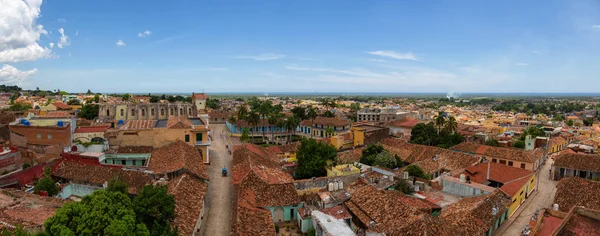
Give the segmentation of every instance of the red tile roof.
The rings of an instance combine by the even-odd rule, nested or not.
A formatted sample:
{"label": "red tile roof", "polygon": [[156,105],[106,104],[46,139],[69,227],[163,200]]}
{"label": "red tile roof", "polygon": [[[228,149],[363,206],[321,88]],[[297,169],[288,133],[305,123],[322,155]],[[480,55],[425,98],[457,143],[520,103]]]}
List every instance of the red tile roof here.
{"label": "red tile roof", "polygon": [[171,116],[167,121],[166,127],[172,129],[188,129],[192,127],[192,124],[190,120],[184,117],[176,116]]}
{"label": "red tile roof", "polygon": [[576,154],[568,153],[564,153],[566,154],[560,153],[555,159],[554,165],[558,167],[568,168],[569,169],[582,170],[596,172],[600,172],[600,155]]}
{"label": "red tile roof", "polygon": [[111,127],[107,126],[90,126],[88,127],[77,127],[74,133],[102,133]]}
{"label": "red tile roof", "polygon": [[[511,202],[507,195],[499,190],[493,191],[493,193],[481,196],[465,198],[449,206],[443,210],[440,216],[443,220],[451,225],[458,227],[465,232],[463,235],[483,235],[508,209]],[[497,207],[498,210],[496,215],[492,215],[492,208]]]}
{"label": "red tile roof", "polygon": [[168,182],[168,193],[174,195],[176,205],[175,206],[175,211],[176,217],[173,224],[177,226],[181,235],[192,235],[202,209],[205,208],[204,204],[204,200],[208,190],[208,183],[185,173]]}
{"label": "red tile roof", "polygon": [[530,163],[534,162],[539,158],[531,152],[520,149],[512,148],[495,147],[483,145],[478,144],[470,142],[464,142],[457,145],[450,148],[450,149],[463,152],[476,154],[490,157],[494,157],[508,160],[512,160]]}
{"label": "red tile roof", "polygon": [[52,118],[65,118],[72,117],[75,115],[68,113],[70,112],[62,111],[49,111],[44,115],[41,117]]}
{"label": "red tile roof", "polygon": [[487,177],[488,169],[489,164],[489,180],[490,180],[504,184],[500,189],[512,197],[524,186],[534,173],[534,172],[527,170],[491,162],[483,163],[467,168],[464,172],[465,176],[469,176],[473,182],[484,184],[488,181]]}
{"label": "red tile roof", "polygon": [[330,208],[321,209],[320,211],[324,213],[332,216],[337,219],[351,219],[352,217],[348,211],[342,205],[338,205]]}
{"label": "red tile roof", "polygon": [[59,109],[68,110],[72,109],[72,107],[62,102],[53,102],[55,103],[51,103]]}
{"label": "red tile roof", "polygon": [[195,93],[191,96],[195,99],[206,100],[208,98],[206,94],[204,93]]}
{"label": "red tile roof", "polygon": [[397,127],[408,128],[412,128],[417,125],[420,121],[416,119],[408,118],[400,120],[395,120],[387,123],[386,125],[388,126]]}
{"label": "red tile roof", "polygon": [[203,160],[198,150],[194,147],[182,141],[177,141],[153,151],[148,164],[148,169],[158,174],[167,174],[183,170],[189,171],[192,174],[199,178],[208,180],[209,178],[208,174],[203,164]]}
{"label": "red tile roof", "polygon": [[311,126],[314,124],[318,125],[331,126],[336,126],[338,127],[350,125],[350,121],[348,120],[338,118],[334,117],[317,117],[313,120],[305,120],[301,122],[302,127],[303,126]]}
{"label": "red tile roof", "polygon": [[574,207],[580,206],[599,211],[600,209],[600,182],[576,177],[569,177],[561,179],[558,183],[554,203],[559,204],[559,211],[567,212]]}
{"label": "red tile roof", "polygon": [[137,194],[143,187],[151,182],[151,176],[145,173],[136,171],[129,171],[118,168],[96,165],[89,165],[77,163],[69,161],[62,161],[56,168],[52,174],[54,176],[69,180],[74,182],[89,183],[97,185],[101,185],[115,178],[121,180],[129,186],[128,192],[132,194]]}

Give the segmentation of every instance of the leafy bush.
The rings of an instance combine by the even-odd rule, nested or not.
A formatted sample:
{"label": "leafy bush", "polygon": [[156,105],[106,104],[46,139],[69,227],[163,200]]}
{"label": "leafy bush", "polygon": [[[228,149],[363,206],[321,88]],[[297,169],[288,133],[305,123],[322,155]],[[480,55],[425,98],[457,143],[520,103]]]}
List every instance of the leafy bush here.
{"label": "leafy bush", "polygon": [[51,177],[51,170],[49,166],[46,166],[44,170],[44,177],[41,178],[34,186],[34,191],[35,193],[39,193],[40,191],[44,191],[48,192],[49,196],[53,196],[59,193],[59,189],[58,187]]}

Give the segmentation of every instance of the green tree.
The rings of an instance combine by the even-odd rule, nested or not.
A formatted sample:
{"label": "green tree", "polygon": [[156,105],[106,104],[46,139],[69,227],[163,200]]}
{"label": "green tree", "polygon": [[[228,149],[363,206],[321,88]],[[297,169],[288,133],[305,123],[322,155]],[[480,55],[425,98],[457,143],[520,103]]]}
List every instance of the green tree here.
{"label": "green tree", "polygon": [[92,95],[93,94],[89,88],[86,93],[86,95]]}
{"label": "green tree", "polygon": [[116,178],[114,178],[108,181],[108,185],[106,189],[106,191],[113,192],[119,192],[124,194],[128,194],[128,185],[122,181]]}
{"label": "green tree", "polygon": [[334,131],[333,127],[329,126],[325,129],[325,133],[326,137],[329,137],[334,135]]}
{"label": "green tree", "polygon": [[288,132],[288,142],[290,142],[292,133],[296,134],[295,133],[295,131],[299,124],[300,124],[300,120],[298,117],[294,116],[290,117],[288,117],[285,122],[285,127]]}
{"label": "green tree", "polygon": [[217,108],[218,110],[220,106],[219,101],[218,99],[212,99],[208,98],[206,102],[206,107],[216,110]]}
{"label": "green tree", "polygon": [[306,108],[299,106],[297,106],[293,108],[292,107],[291,111],[293,115],[301,119],[302,120],[306,120],[307,116],[306,118],[307,111]]}
{"label": "green tree", "polygon": [[383,146],[378,144],[370,144],[368,147],[362,150],[362,154],[359,162],[370,166],[374,164],[377,154],[382,153],[384,150]]}
{"label": "green tree", "polygon": [[98,103],[100,102],[100,95],[99,94],[95,94],[93,100],[93,102]]}
{"label": "green tree", "polygon": [[250,140],[248,128],[243,128],[242,131],[241,138],[240,136],[240,141],[243,143],[248,142]]}
{"label": "green tree", "polygon": [[499,144],[498,140],[494,139],[488,139],[485,143],[485,145],[490,146],[498,147],[499,145]]}
{"label": "green tree", "polygon": [[458,128],[458,124],[456,120],[453,116],[449,116],[447,119],[447,120],[444,127],[447,132],[452,133],[452,134],[456,132]]}
{"label": "green tree", "polygon": [[254,142],[254,138],[255,138],[254,132],[258,126],[260,122],[261,118],[259,113],[254,111],[251,111],[246,117],[246,121],[249,125],[251,128],[252,138],[252,142]]}
{"label": "green tree", "polygon": [[158,96],[151,96],[149,102],[152,103],[158,103],[160,101],[160,97]]}
{"label": "green tree", "polygon": [[68,101],[67,104],[68,105],[81,105],[81,102],[79,100],[75,99],[72,99]]}
{"label": "green tree", "polygon": [[431,177],[431,176],[424,172],[419,166],[412,164],[408,166],[407,165],[406,171],[410,174],[408,175],[413,176],[425,179],[430,179]]}
{"label": "green tree", "polygon": [[437,128],[438,134],[445,125],[446,123],[446,118],[443,112],[441,111],[439,111],[437,115],[434,118],[435,124],[437,127]]}
{"label": "green tree", "polygon": [[150,235],[146,225],[140,223],[136,223],[136,216],[131,201],[127,195],[119,192],[110,192],[103,190],[98,190],[83,198],[81,202],[69,202],[65,204],[57,210],[56,214],[47,220],[44,225],[47,232],[52,235],[135,235]]}
{"label": "green tree", "polygon": [[513,145],[515,148],[519,148],[524,149],[525,147],[525,142],[520,140],[516,141]]}
{"label": "green tree", "polygon": [[353,121],[356,122],[357,120],[357,114],[361,107],[360,108],[360,103],[352,103],[350,106],[349,118]]}
{"label": "green tree", "polygon": [[380,166],[392,169],[399,167],[398,158],[386,151],[381,152],[375,155],[373,165],[376,166]]}
{"label": "green tree", "polygon": [[428,145],[432,145],[432,146],[437,144],[438,132],[432,123],[425,124],[423,123],[419,123],[412,128],[411,133],[410,142],[416,144]]}
{"label": "green tree", "polygon": [[168,235],[172,234],[174,229],[170,229],[170,225],[175,218],[175,201],[174,196],[168,194],[166,186],[159,186],[147,185],[142,190],[138,196],[133,199],[133,209],[136,214],[138,222],[145,224],[149,230],[151,235]]}
{"label": "green tree", "polygon": [[325,110],[321,116],[326,117],[332,118],[336,116],[335,115],[332,111],[328,110],[326,110],[326,112]]}
{"label": "green tree", "polygon": [[92,120],[99,116],[99,106],[96,104],[85,104],[77,114],[78,117],[83,118],[90,120]]}
{"label": "green tree", "polygon": [[408,181],[404,180],[405,179],[401,179],[397,181],[397,183],[393,186],[394,190],[396,190],[402,192],[406,194],[410,194],[414,193],[414,191]]}
{"label": "green tree", "polygon": [[47,192],[49,196],[53,196],[59,193],[59,189],[55,182],[53,180],[51,176],[51,170],[49,166],[44,167],[44,175],[34,186],[34,191],[35,193],[39,193],[41,191],[45,191]]}
{"label": "green tree", "polygon": [[530,126],[524,131],[520,138],[521,141],[524,141],[528,135],[531,135],[532,138],[535,138],[539,136],[545,136],[546,134],[544,130],[535,126]]}
{"label": "green tree", "polygon": [[32,106],[29,104],[18,102],[19,103],[14,103],[10,106],[7,109],[7,110],[12,111],[26,111],[32,109]]}
{"label": "green tree", "polygon": [[123,94],[122,96],[122,100],[125,101],[129,101],[131,97],[131,95],[129,94]]}
{"label": "green tree", "polygon": [[573,126],[574,125],[574,121],[571,119],[569,119],[566,123],[567,126]]}
{"label": "green tree", "polygon": [[68,92],[64,91],[60,91],[57,93],[61,96],[64,96],[70,94]]}
{"label": "green tree", "polygon": [[322,142],[318,142],[313,139],[303,139],[297,153],[298,166],[295,173],[295,178],[300,179],[325,176],[327,175],[326,169],[327,161],[334,161],[337,156],[337,151],[333,145],[326,143]]}
{"label": "green tree", "polygon": [[[306,110],[306,118],[311,120],[311,124],[315,123],[314,122],[314,121],[318,115],[318,113],[316,109],[312,106],[309,106]],[[312,126],[311,129],[310,136],[311,138],[313,137]]]}

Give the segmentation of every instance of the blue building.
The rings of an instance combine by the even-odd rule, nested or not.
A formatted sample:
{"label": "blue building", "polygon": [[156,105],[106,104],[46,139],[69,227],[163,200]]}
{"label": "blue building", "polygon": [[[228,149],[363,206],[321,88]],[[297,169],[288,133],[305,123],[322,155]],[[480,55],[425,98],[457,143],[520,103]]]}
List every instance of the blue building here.
{"label": "blue building", "polygon": [[250,133],[254,132],[254,136],[258,136],[262,135],[264,130],[265,135],[271,135],[272,132],[277,133],[285,133],[288,131],[283,127],[277,127],[279,126],[269,124],[268,119],[261,119],[258,125],[253,127],[247,122],[242,120],[238,120],[233,124],[228,121],[226,123],[227,127],[232,134],[241,134],[244,128],[248,128]]}

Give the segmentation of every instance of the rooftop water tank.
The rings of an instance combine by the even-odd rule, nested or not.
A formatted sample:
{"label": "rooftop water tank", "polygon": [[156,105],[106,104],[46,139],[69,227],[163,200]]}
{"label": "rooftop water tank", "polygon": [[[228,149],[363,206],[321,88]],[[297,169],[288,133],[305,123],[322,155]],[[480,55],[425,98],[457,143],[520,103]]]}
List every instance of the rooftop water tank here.
{"label": "rooftop water tank", "polygon": [[338,184],[338,189],[341,189],[339,190],[343,189],[344,185],[343,187],[343,183],[341,180]]}
{"label": "rooftop water tank", "polygon": [[57,124],[58,127],[63,127],[64,123],[63,125],[63,121],[58,121]]}
{"label": "rooftop water tank", "polygon": [[118,123],[119,124],[124,124],[124,121],[123,120],[119,120]]}
{"label": "rooftop water tank", "polygon": [[466,181],[466,179],[464,174],[460,174],[460,182],[465,183]]}
{"label": "rooftop water tank", "polygon": [[329,183],[328,186],[328,191],[330,191],[330,192],[335,190],[332,189],[334,189],[333,187],[333,183]]}
{"label": "rooftop water tank", "polygon": [[333,190],[336,191],[338,190],[338,183],[337,182],[333,182]]}
{"label": "rooftop water tank", "polygon": [[24,124],[26,126],[30,126],[30,122],[29,121],[25,121]]}

